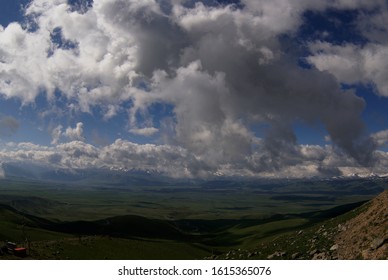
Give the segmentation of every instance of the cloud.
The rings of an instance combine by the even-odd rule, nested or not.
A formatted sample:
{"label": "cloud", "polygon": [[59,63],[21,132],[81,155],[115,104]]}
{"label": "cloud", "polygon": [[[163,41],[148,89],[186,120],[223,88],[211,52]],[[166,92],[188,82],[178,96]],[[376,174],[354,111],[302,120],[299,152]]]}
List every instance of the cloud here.
{"label": "cloud", "polygon": [[84,126],[82,122],[78,122],[74,128],[70,127],[68,127],[63,132],[63,126],[59,125],[56,127],[51,131],[51,135],[52,139],[51,144],[55,145],[59,143],[62,137],[65,137],[72,141],[77,140],[82,141],[86,140],[85,139],[83,135],[83,126]]}
{"label": "cloud", "polygon": [[82,122],[78,122],[74,128],[68,127],[64,133],[62,134],[71,140],[79,140],[83,141],[85,139],[83,136],[83,124]]}
{"label": "cloud", "polygon": [[386,34],[388,30],[387,31],[388,17],[388,8],[387,10],[388,5],[386,1],[369,1],[375,4],[374,9],[368,12],[364,12],[360,14],[357,20],[357,25],[362,34],[372,42],[378,42],[383,45],[387,45],[388,41]]}
{"label": "cloud", "polygon": [[322,71],[327,71],[333,74],[341,82],[349,84],[356,84],[361,82],[365,84],[373,84],[376,88],[376,93],[382,96],[388,97],[388,83],[386,78],[388,74],[387,66],[385,62],[385,58],[388,54],[388,44],[386,45],[371,43],[363,47],[351,44],[338,46],[325,42],[317,42],[310,45],[310,50],[312,51],[313,55],[308,58],[308,61]]}
{"label": "cloud", "polygon": [[388,70],[385,57],[388,55],[388,41],[387,37],[388,15],[388,3],[385,1],[369,1],[369,5],[366,5],[365,1],[349,1],[354,4],[348,7],[353,9],[362,7],[368,9],[359,11],[354,23],[359,32],[368,42],[364,44],[359,44],[349,43],[341,45],[333,44],[329,42],[323,42],[319,41],[310,43],[309,47],[312,54],[308,57],[308,61],[322,71],[327,71],[331,73],[341,82],[351,84],[363,83],[375,86],[376,94],[386,97],[388,97],[388,84],[385,77],[388,75]]}
{"label": "cloud", "polygon": [[63,129],[62,125],[59,125],[53,129],[51,133],[52,139],[51,144],[57,144],[59,141],[62,134],[62,129]]}
{"label": "cloud", "polygon": [[14,118],[10,116],[0,116],[0,137],[8,137],[16,133],[19,128],[20,124],[19,121]]}
{"label": "cloud", "polygon": [[129,130],[129,132],[130,132],[137,135],[147,136],[151,136],[158,132],[159,130],[157,128],[151,127],[148,127],[144,128],[134,128]]}
{"label": "cloud", "polygon": [[176,146],[146,144],[142,145],[118,139],[114,143],[99,148],[81,141],[74,141],[49,147],[37,145],[30,143],[8,143],[6,148],[0,151],[0,162],[20,162],[38,164],[56,169],[66,169],[70,170],[77,169],[98,169],[102,168],[114,170],[155,170],[173,177],[186,177],[190,175],[187,164],[190,158],[185,150]]}
{"label": "cloud", "polygon": [[[19,98],[24,103],[32,103],[43,90],[51,104],[56,104],[58,91],[61,101],[71,105],[72,110],[92,113],[94,107],[100,107],[107,121],[122,111],[129,113],[128,128],[131,133],[145,136],[160,135],[168,146],[136,146],[121,139],[110,146],[118,157],[132,167],[131,158],[145,154],[145,150],[168,158],[173,155],[188,162],[185,166],[190,174],[221,172],[259,173],[281,171],[291,167],[290,172],[304,174],[315,172],[337,172],[315,162],[304,164],[305,160],[292,125],[298,121],[311,125],[319,123],[325,127],[334,146],[357,164],[372,165],[375,161],[376,142],[367,133],[361,117],[366,102],[351,91],[342,91],[339,82],[373,82],[381,95],[386,95],[385,63],[386,45],[380,30],[385,22],[385,12],[376,12],[373,16],[373,25],[368,25],[365,20],[359,22],[359,31],[374,30],[375,41],[363,47],[351,45],[336,46],[326,42],[313,42],[309,45],[312,55],[307,59],[316,68],[303,70],[298,64],[298,56],[282,38],[286,35],[293,38],[303,22],[303,14],[307,11],[324,11],[329,8],[342,9],[362,9],[366,12],[377,10],[382,11],[386,1],[346,0],[324,1],[264,1],[242,0],[240,5],[207,5],[201,2],[177,1],[99,0],[90,5],[71,6],[64,0],[33,0],[25,11],[29,19],[29,30],[14,22],[0,31],[0,91],[4,98]],[[57,146],[62,136],[71,140],[84,141],[82,122],[71,128],[56,127],[52,132],[52,144]],[[156,104],[171,104],[173,117],[154,116],[152,106]],[[95,159],[95,164],[120,164],[106,153],[105,160]],[[138,157],[141,166],[152,166],[151,161],[159,162],[152,156],[148,165]],[[77,162],[87,156],[73,150],[73,158],[78,155]],[[132,156],[127,155],[121,146],[133,151]],[[60,159],[62,163],[68,156],[67,149]],[[328,152],[325,161],[334,161]],[[296,171],[293,166],[304,166]],[[164,170],[163,165],[155,164]]]}
{"label": "cloud", "polygon": [[112,144],[100,147],[94,146],[81,141],[74,141],[49,147],[28,143],[7,143],[5,148],[0,151],[0,163],[15,163],[32,164],[53,169],[75,170],[98,169],[128,171],[133,170],[154,171],[168,176],[180,178],[214,178],[220,176],[247,176],[255,178],[296,178],[329,177],[356,174],[367,175],[371,173],[385,175],[388,167],[388,153],[379,151],[376,155],[379,165],[372,168],[362,167],[355,161],[330,146],[299,145],[294,148],[294,153],[299,155],[292,159],[293,165],[281,165],[276,169],[270,169],[264,166],[267,162],[262,161],[267,152],[260,148],[246,158],[247,162],[243,165],[239,162],[230,162],[210,167],[199,157],[180,147],[168,145],[138,144],[117,138]]}
{"label": "cloud", "polygon": [[384,130],[373,134],[372,137],[376,143],[379,147],[388,147],[388,130]]}

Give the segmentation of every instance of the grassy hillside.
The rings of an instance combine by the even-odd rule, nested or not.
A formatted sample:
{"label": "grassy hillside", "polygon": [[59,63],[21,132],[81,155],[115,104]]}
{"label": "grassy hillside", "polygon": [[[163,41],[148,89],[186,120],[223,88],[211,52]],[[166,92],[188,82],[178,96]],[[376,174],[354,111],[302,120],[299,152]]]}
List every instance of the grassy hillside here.
{"label": "grassy hillside", "polygon": [[388,191],[386,191],[367,203],[357,203],[334,208],[327,211],[306,214],[312,218],[311,223],[285,233],[269,235],[268,238],[258,239],[256,245],[247,248],[241,247],[236,248],[218,256],[214,255],[209,258],[216,259],[328,259],[388,259],[388,222],[386,218],[388,205]]}
{"label": "grassy hillside", "polygon": [[[195,258],[200,259],[210,254],[210,250],[205,246],[195,243],[195,241],[185,242],[186,236],[182,234],[172,225],[165,221],[151,220],[137,216],[115,217],[103,221],[87,222],[52,222],[36,217],[24,214],[8,206],[0,205],[0,244],[6,240],[16,242],[19,246],[30,247],[29,258],[38,259],[191,259]],[[4,255],[0,258],[15,258],[10,255]]]}

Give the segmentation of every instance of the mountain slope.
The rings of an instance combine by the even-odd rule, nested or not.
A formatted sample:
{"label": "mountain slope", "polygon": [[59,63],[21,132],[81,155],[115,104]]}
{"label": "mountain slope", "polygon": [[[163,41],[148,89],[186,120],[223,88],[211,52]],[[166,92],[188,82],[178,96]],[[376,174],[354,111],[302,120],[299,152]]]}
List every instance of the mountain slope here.
{"label": "mountain slope", "polygon": [[275,234],[271,237],[258,241],[255,247],[247,249],[242,248],[231,250],[224,254],[217,256],[214,255],[209,258],[226,259],[313,259],[319,260],[334,259],[388,259],[388,247],[387,243],[388,237],[388,191],[384,191],[380,195],[358,207],[343,214],[340,213],[336,216],[329,216],[311,226],[305,226],[290,232],[286,233]]}
{"label": "mountain slope", "polygon": [[340,233],[336,236],[335,241],[338,246],[338,258],[343,259],[354,259],[362,257],[364,259],[388,259],[388,247],[387,243],[388,239],[388,191],[386,191],[364,205],[366,210],[347,222],[340,226]]}

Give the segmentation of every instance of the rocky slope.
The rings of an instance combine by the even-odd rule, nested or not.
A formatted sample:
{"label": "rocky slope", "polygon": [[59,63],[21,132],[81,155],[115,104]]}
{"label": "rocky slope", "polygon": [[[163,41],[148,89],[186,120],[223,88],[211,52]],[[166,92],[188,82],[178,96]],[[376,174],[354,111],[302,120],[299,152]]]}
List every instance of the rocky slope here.
{"label": "rocky slope", "polygon": [[312,226],[290,232],[285,234],[281,234],[261,242],[254,248],[247,249],[243,248],[231,250],[224,254],[218,256],[214,255],[209,259],[283,259],[287,260],[298,259],[326,260],[341,259],[351,260],[352,259],[388,259],[388,191],[384,191],[380,195],[359,207],[344,214],[321,222]]}
{"label": "rocky slope", "polygon": [[385,191],[374,199],[369,202],[364,206],[367,209],[352,219],[340,226],[340,231],[335,238],[335,241],[338,246],[338,258],[343,259],[354,259],[358,258],[369,259],[388,259],[388,253],[388,191]]}

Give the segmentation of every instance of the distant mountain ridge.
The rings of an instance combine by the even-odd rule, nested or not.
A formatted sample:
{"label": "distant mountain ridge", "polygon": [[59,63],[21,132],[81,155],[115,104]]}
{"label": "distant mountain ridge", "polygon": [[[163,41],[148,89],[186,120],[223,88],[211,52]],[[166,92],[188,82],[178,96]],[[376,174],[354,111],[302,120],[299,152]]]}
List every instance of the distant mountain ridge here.
{"label": "distant mountain ridge", "polygon": [[37,164],[13,163],[3,163],[2,166],[3,174],[3,178],[8,179],[22,179],[42,181],[66,182],[76,182],[82,184],[94,183],[95,182],[115,184],[142,184],[147,185],[156,183],[161,184],[172,181],[173,180],[154,170],[124,169],[126,170],[114,170],[106,168],[100,169],[96,169],[92,168],[88,169],[56,169]]}
{"label": "distant mountain ridge", "polygon": [[0,178],[9,179],[16,179],[56,182],[84,184],[132,185],[165,185],[178,184],[210,186],[215,187],[219,185],[226,186],[239,184],[265,184],[266,182],[275,183],[281,183],[314,181],[318,182],[337,181],[341,182],[352,180],[388,180],[388,174],[382,175],[378,175],[373,173],[367,174],[351,174],[348,176],[338,176],[327,178],[318,177],[306,178],[258,178],[254,177],[218,176],[207,178],[173,178],[157,170],[151,169],[128,169],[120,168],[121,169],[104,168],[74,169],[56,168],[44,165],[21,162],[3,163],[0,163]]}

